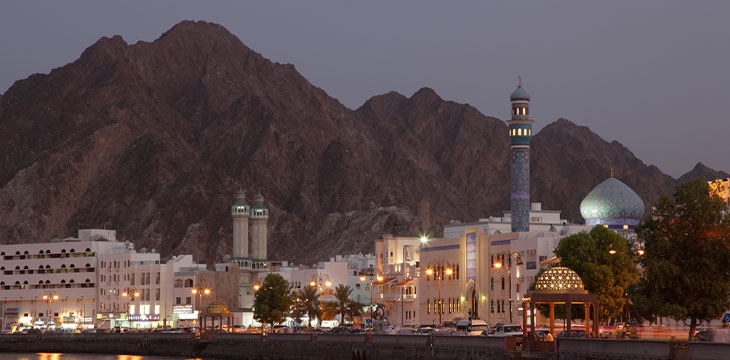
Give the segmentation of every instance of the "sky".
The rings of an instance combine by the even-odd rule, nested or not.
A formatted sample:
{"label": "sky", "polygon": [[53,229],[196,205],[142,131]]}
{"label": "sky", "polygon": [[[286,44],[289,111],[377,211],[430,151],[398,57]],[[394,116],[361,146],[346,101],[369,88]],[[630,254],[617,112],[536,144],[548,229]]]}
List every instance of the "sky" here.
{"label": "sky", "polygon": [[347,1],[343,0],[239,1],[175,1],[128,1],[111,3],[98,1],[29,1],[3,2],[0,6],[0,93],[4,93],[14,82],[35,73],[42,73],[76,60],[84,49],[103,36],[121,35],[127,42],[152,41],[181,20],[204,20],[221,24],[251,48],[274,61],[293,64],[309,81],[354,110],[371,97],[394,90],[409,97],[422,87],[430,87],[447,100],[471,104],[484,114],[507,120],[510,110],[508,98],[520,74],[532,99],[531,108],[538,129],[562,117],[588,127],[608,141],[619,141],[647,164],[657,165],[662,171],[678,178],[700,161],[713,168],[730,172],[730,111],[730,1],[677,1],[673,0],[611,1]]}

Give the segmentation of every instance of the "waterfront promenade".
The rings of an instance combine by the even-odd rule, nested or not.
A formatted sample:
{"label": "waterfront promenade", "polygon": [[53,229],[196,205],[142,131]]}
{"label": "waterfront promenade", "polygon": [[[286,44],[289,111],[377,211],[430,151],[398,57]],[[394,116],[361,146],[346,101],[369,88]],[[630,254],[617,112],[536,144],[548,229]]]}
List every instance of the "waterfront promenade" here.
{"label": "waterfront promenade", "polygon": [[619,359],[636,358],[659,359],[726,359],[730,351],[730,344],[673,342],[648,340],[559,339],[552,349],[544,348],[542,352],[525,352],[514,349],[514,339],[495,337],[467,336],[388,335],[286,334],[221,334],[209,339],[195,339],[189,334],[41,334],[37,335],[0,335],[0,352],[39,352],[129,354],[195,357],[210,359],[366,359],[411,359],[415,360],[442,359],[521,359],[525,358],[546,359]]}

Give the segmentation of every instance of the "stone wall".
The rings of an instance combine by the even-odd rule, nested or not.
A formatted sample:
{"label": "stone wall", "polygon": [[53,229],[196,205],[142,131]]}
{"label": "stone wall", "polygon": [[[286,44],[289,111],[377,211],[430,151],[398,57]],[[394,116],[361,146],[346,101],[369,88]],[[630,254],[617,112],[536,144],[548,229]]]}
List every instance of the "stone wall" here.
{"label": "stone wall", "polygon": [[188,357],[203,357],[207,359],[299,359],[303,360],[338,359],[374,360],[383,359],[423,360],[444,359],[499,359],[536,358],[562,360],[583,359],[587,358],[611,360],[626,359],[726,359],[730,353],[730,344],[671,342],[639,340],[573,339],[559,339],[556,352],[531,353],[505,350],[511,346],[509,338],[464,336],[378,335],[349,335],[327,334],[323,335],[305,334],[220,334],[210,339],[194,339],[191,334],[49,334],[39,335],[0,335],[0,352],[44,352],[158,355]]}

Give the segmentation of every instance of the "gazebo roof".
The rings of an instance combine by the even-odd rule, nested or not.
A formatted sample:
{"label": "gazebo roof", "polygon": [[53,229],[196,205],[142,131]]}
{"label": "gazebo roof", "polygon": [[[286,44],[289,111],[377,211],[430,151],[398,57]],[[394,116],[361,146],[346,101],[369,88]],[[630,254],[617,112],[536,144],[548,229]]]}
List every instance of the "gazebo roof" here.
{"label": "gazebo roof", "polygon": [[553,267],[544,272],[537,280],[534,293],[557,294],[586,294],[587,292],[580,277],[572,270],[566,267]]}

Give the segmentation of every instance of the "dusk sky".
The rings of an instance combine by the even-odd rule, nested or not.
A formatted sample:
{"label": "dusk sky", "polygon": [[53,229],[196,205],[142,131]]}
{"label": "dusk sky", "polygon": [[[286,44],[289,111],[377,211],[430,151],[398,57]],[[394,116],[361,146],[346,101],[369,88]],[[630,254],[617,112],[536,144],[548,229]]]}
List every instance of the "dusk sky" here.
{"label": "dusk sky", "polygon": [[531,111],[538,129],[562,117],[589,127],[608,141],[617,140],[634,152],[637,157],[676,177],[690,170],[699,160],[715,169],[730,171],[730,112],[730,1],[560,1],[465,1],[461,2],[441,1],[266,1],[257,2],[231,1],[201,2],[175,1],[128,1],[112,4],[96,1],[4,2],[0,7],[0,93],[4,93],[15,81],[75,61],[84,49],[103,36],[122,35],[127,42],[152,41],[178,22],[185,19],[212,21],[224,26],[248,46],[274,61],[293,64],[306,78],[353,110],[372,96],[394,90],[409,97],[421,87],[432,87],[442,98],[472,105],[485,114],[506,120],[509,114],[508,98],[520,74],[532,99]]}

